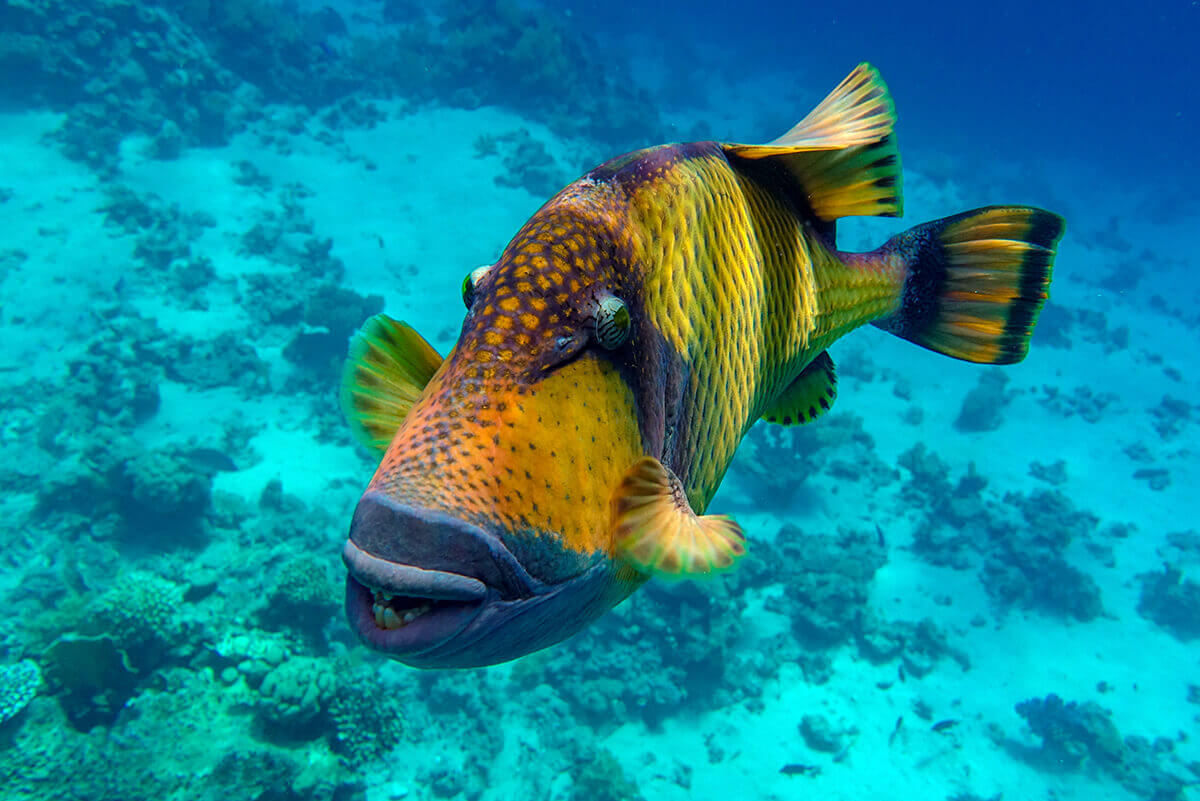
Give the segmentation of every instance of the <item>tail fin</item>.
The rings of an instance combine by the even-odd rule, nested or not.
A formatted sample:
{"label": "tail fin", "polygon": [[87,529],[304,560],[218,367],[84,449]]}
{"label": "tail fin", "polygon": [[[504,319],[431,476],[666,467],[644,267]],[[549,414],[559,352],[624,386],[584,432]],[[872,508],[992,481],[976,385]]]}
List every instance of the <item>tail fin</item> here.
{"label": "tail fin", "polygon": [[920,225],[893,238],[883,249],[885,256],[902,261],[906,269],[901,305],[895,315],[877,322],[878,326],[929,349],[970,362],[994,364],[1013,364],[1023,359],[1039,312],[1046,298],[1056,246],[1065,228],[1060,216],[1032,207],[990,206]]}

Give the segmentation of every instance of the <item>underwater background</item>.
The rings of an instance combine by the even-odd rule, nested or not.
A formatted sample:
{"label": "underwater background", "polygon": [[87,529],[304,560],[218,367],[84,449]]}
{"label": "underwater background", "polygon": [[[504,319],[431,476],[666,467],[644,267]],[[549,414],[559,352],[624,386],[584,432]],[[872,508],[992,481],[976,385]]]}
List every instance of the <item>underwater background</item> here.
{"label": "underwater background", "polygon": [[[1200,797],[1200,568],[1197,347],[1200,343],[1198,108],[1196,3],[816,4],[462,2],[203,0],[4,0],[0,5],[0,601],[0,798],[115,799],[857,799],[1180,799]],[[907,203],[904,220],[846,220],[840,246],[865,251],[906,226],[988,203],[1038,204],[1067,218],[1050,297],[1025,362],[1003,370],[959,363],[867,328],[833,346],[842,388],[834,411],[806,427],[752,429],[710,510],[737,515],[750,547],[738,570],[706,581],[655,582],[568,642],[498,668],[416,671],[364,650],[343,621],[341,543],[375,460],[352,442],[338,407],[338,380],[350,333],[378,311],[409,322],[445,353],[462,324],[461,277],[495,258],[524,221],[559,188],[609,156],[664,141],[765,141],[788,129],[861,60],[877,65],[896,99]]]}

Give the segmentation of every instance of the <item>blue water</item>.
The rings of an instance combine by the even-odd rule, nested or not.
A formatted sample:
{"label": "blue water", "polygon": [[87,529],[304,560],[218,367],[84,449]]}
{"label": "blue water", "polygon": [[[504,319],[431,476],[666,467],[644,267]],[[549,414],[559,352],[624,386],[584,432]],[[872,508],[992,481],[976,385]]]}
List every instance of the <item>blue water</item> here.
{"label": "blue water", "polygon": [[[1200,303],[1194,235],[1200,227],[1195,3],[1093,3],[773,5],[470,2],[429,5],[401,0],[126,4],[111,0],[53,0],[0,6],[0,425],[0,721],[0,799],[787,799],[1184,799],[1197,797],[1200,613],[1196,372]],[[839,246],[869,251],[903,228],[987,204],[1041,205],[1067,220],[1046,305],[1026,361],[1000,369],[957,362],[868,327],[834,343],[839,395],[831,412],[801,428],[753,427],[708,512],[732,515],[746,532],[748,554],[734,570],[699,580],[654,580],[567,641],[489,668],[415,669],[363,646],[345,617],[342,550],[356,505],[380,458],[355,442],[339,406],[339,380],[352,333],[377,312],[408,322],[445,355],[463,326],[462,276],[495,260],[524,222],[557,190],[606,158],[669,140],[767,141],[785,131],[863,60],[878,67],[895,100],[905,185],[904,219],[841,221]],[[564,568],[522,556],[541,578]]]}

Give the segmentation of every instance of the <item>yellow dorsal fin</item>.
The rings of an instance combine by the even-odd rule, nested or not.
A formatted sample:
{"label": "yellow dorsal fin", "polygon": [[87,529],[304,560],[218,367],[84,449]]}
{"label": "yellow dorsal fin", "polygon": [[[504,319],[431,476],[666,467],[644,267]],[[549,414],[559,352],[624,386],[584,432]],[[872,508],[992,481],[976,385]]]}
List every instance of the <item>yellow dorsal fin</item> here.
{"label": "yellow dorsal fin", "polygon": [[808,423],[830,409],[836,397],[836,373],[833,362],[827,351],[822,351],[783,391],[768,410],[762,414],[762,420],[787,426]]}
{"label": "yellow dorsal fin", "polygon": [[679,479],[655,458],[647,456],[638,460],[627,472],[611,499],[616,551],[619,558],[644,573],[674,575],[711,573],[731,566],[745,551],[745,541],[740,526],[726,515],[697,516],[690,507]]}
{"label": "yellow dorsal fin", "polygon": [[442,358],[431,345],[412,328],[383,314],[378,314],[367,320],[351,340],[348,358],[343,370],[341,390],[341,407],[355,438],[367,448],[383,453],[406,415],[442,362]]}
{"label": "yellow dorsal fin", "polygon": [[900,161],[893,131],[895,120],[894,106],[885,84],[874,67],[864,63],[860,65],[807,116],[781,137],[763,145],[725,144],[724,149],[736,166],[739,159],[751,162],[766,159],[781,166],[799,191],[799,198],[817,218],[828,221],[847,216],[901,216],[902,204]]}

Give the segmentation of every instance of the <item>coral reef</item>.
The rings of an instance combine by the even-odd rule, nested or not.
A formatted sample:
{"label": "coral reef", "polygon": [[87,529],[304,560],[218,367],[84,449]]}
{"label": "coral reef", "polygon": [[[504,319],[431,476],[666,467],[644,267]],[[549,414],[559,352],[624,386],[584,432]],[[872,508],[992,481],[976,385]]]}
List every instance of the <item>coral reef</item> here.
{"label": "coral reef", "polygon": [[[204,799],[232,798],[317,799],[328,801],[351,798],[362,793],[361,780],[345,771],[323,743],[292,744],[286,747],[256,739],[252,733],[253,719],[237,711],[247,698],[213,682],[204,672],[176,668],[162,673],[157,687],[149,687],[124,706],[109,729],[82,734],[67,724],[59,705],[36,699],[28,708],[25,723],[14,735],[13,747],[0,749],[0,780],[9,799],[44,799],[47,787],[54,787],[55,797],[72,801],[157,801],[175,796]],[[164,721],[170,721],[170,736],[164,736]]]}
{"label": "coral reef", "polygon": [[[628,749],[628,726],[703,738],[710,762],[755,760],[732,727],[701,716],[732,705],[755,726],[785,678],[844,691],[851,676],[834,674],[852,659],[878,664],[887,703],[930,723],[936,706],[972,714],[941,671],[972,664],[942,617],[895,621],[870,603],[888,548],[864,515],[884,521],[896,492],[916,520],[913,552],[934,564],[976,571],[996,609],[1025,608],[1085,621],[1103,612],[1098,585],[1066,556],[1074,546],[1108,565],[1133,558],[1128,525],[1105,528],[1061,489],[1080,487],[1089,471],[1041,451],[1029,470],[1040,490],[1003,494],[975,466],[953,468],[923,445],[885,462],[916,433],[836,410],[814,426],[755,426],[740,453],[729,502],[756,507],[748,525],[852,492],[866,509],[837,531],[817,520],[847,511],[843,498],[812,515],[796,514],[773,541],[757,539],[737,571],[702,583],[653,581],[619,609],[560,646],[490,671],[414,672],[364,654],[341,621],[342,574],[335,557],[357,489],[334,454],[331,474],[302,485],[269,448],[348,442],[332,391],[349,334],[384,301],[343,285],[344,263],[362,252],[319,231],[307,187],[286,180],[332,154],[368,171],[388,156],[350,135],[428,104],[505,106],[566,142],[507,123],[475,144],[479,156],[500,161],[499,183],[545,198],[597,157],[667,138],[658,108],[622,63],[621,47],[599,46],[564,10],[498,0],[427,4],[398,0],[332,7],[265,0],[141,4],[127,0],[19,0],[0,7],[0,94],[11,108],[50,108],[61,116],[50,145],[93,169],[79,185],[46,183],[81,225],[106,225],[95,274],[82,276],[54,370],[8,376],[0,474],[6,518],[0,596],[9,612],[0,628],[0,787],[12,799],[362,799],[371,780],[371,799],[483,799],[498,794],[561,799],[643,799],[637,778],[691,788],[693,765]],[[1100,767],[1142,798],[1180,798],[1174,740],[1121,737],[1106,709],[1047,697],[1017,707],[1042,745],[1031,761]],[[1196,638],[1200,587],[1181,572],[1200,555],[1195,531],[1168,534],[1162,571],[1141,575],[1141,613],[1183,641]],[[1109,352],[1130,348],[1131,330],[1102,311],[1048,307],[1037,334],[1046,343]],[[932,413],[888,358],[860,346],[839,358],[846,383],[864,384],[913,426]],[[219,190],[237,197],[220,221],[137,188],[205,166],[189,148],[228,145],[208,161]],[[810,704],[785,717],[826,764],[839,762],[858,737],[849,714]],[[955,426],[971,433],[998,429],[1012,396],[1005,373],[987,370],[964,399]],[[1117,395],[1066,383],[1036,393],[1047,410],[1095,423],[1117,408]],[[1148,412],[1159,437],[1182,447],[1197,416],[1180,369],[1160,367],[1179,388]],[[1135,479],[1177,492],[1191,474],[1140,445],[1130,447]],[[0,282],[42,278],[46,249],[17,241],[0,251]],[[1,309],[10,331],[39,327],[36,304],[14,293]],[[49,201],[17,186],[0,188],[0,208],[11,217]],[[912,568],[906,552],[893,552],[887,585]],[[1134,286],[1141,275],[1116,269],[1100,286]],[[790,764],[776,781],[818,774],[819,766]],[[396,294],[424,291],[408,266]],[[56,298],[76,286],[54,274]],[[709,82],[688,69],[693,94]],[[1136,351],[1120,358],[1165,365]]]}
{"label": "coral reef", "polygon": [[335,688],[335,678],[329,661],[305,656],[293,656],[272,668],[263,678],[256,697],[256,709],[260,719],[271,731],[287,739],[310,739],[321,734],[324,727],[323,721],[317,720],[325,713]]}
{"label": "coral reef", "polygon": [[357,67],[368,76],[367,88],[374,93],[397,94],[420,100],[432,100],[470,109],[486,104],[510,107],[564,135],[598,140],[618,152],[666,138],[658,110],[646,91],[638,88],[624,63],[558,18],[515,3],[492,0],[471,0],[443,6],[438,17],[417,12],[404,15],[405,26],[397,33],[357,43],[353,56]]}
{"label": "coral reef", "polygon": [[199,388],[235,387],[246,397],[261,396],[269,387],[269,367],[259,356],[255,347],[233,331],[225,331],[210,339],[199,340],[191,337],[184,337],[173,341],[170,348],[164,348],[164,372],[167,377],[180,383]]}
{"label": "coral reef", "polygon": [[1063,554],[1073,541],[1089,539],[1100,522],[1093,514],[1077,509],[1067,496],[1056,490],[1038,489],[1027,495],[1010,492],[998,499],[985,493],[987,482],[970,467],[955,484],[950,481],[949,466],[920,444],[902,454],[899,463],[911,473],[903,492],[926,510],[914,533],[914,550],[929,562],[967,570],[978,556],[982,558],[981,581],[998,608],[1036,608],[1065,617],[1087,622],[1103,612],[1099,589],[1092,577],[1068,563]]}
{"label": "coral reef", "polygon": [[1163,440],[1172,440],[1180,434],[1186,424],[1200,418],[1200,405],[1192,404],[1186,401],[1165,394],[1159,404],[1150,409],[1155,430]]}
{"label": "coral reef", "polygon": [[340,616],[343,578],[333,574],[334,567],[328,559],[307,555],[301,555],[283,564],[266,594],[265,604],[259,614],[262,624],[269,630],[290,630],[306,638],[319,649],[323,650],[325,629],[331,620]]}
{"label": "coral reef", "polygon": [[380,25],[374,35],[350,38],[347,24],[332,6],[313,11],[257,0],[221,3],[189,3],[176,7],[143,6],[118,0],[52,1],[43,3],[17,3],[3,10],[0,62],[13,79],[4,93],[6,101],[49,105],[67,112],[58,136],[66,153],[106,174],[116,173],[121,140],[132,132],[147,136],[150,156],[173,159],[187,146],[219,144],[263,117],[264,100],[344,110],[325,122],[337,126],[373,124],[378,115],[363,113],[351,95],[364,90],[381,97],[400,95],[418,102],[439,102],[470,108],[485,104],[508,106],[541,121],[561,133],[601,140],[620,150],[663,138],[657,107],[610,52],[596,47],[578,30],[519,4],[480,0],[405,13],[403,26]]}
{"label": "coral reef", "polygon": [[732,702],[742,693],[756,690],[749,681],[735,672],[733,647],[742,634],[745,601],[721,581],[702,588],[689,584],[649,584],[639,595],[562,646],[522,661],[514,671],[514,681],[527,690],[542,683],[553,685],[580,719],[596,726],[611,726],[613,721],[637,714],[652,725],[677,710],[686,700],[720,705]]}
{"label": "coral reef", "polygon": [[544,143],[534,138],[526,128],[497,135],[485,134],[478,138],[474,145],[477,157],[499,155],[505,171],[494,179],[497,185],[524,189],[534,196],[540,198],[550,197],[569,182],[574,176],[560,167],[546,149]]}
{"label": "coral reef", "polygon": [[920,678],[930,673],[942,658],[948,657],[958,664],[963,671],[969,670],[971,665],[969,657],[965,651],[952,645],[944,631],[930,618],[923,619],[916,624],[899,621],[885,622],[872,615],[862,620],[856,633],[860,653],[870,661],[879,664],[898,658],[908,675]]}
{"label": "coral reef", "polygon": [[622,768],[611,751],[605,748],[600,748],[592,752],[579,754],[572,772],[573,784],[568,798],[572,801],[641,801],[643,797],[637,786],[628,776]]}
{"label": "coral reef", "polygon": [[[1161,766],[1162,755],[1142,737],[1122,738],[1108,711],[1094,702],[1065,702],[1054,693],[1040,699],[1034,698],[1017,704],[1016,710],[1026,721],[1031,732],[1043,742],[1037,756],[1040,765],[1058,770],[1080,769],[1085,763],[1095,765],[1113,777],[1137,797],[1162,801],[1180,798],[1187,783]],[[1167,753],[1171,750],[1170,741],[1165,741]]]}
{"label": "coral reef", "polygon": [[1105,353],[1111,353],[1126,349],[1129,345],[1130,329],[1124,325],[1110,328],[1107,316],[1102,312],[1087,308],[1070,308],[1050,302],[1046,307],[1040,317],[1034,336],[1034,344],[1069,349],[1073,346],[1075,334],[1085,342],[1101,346]]}
{"label": "coral reef", "polygon": [[66,110],[67,116],[57,134],[67,154],[107,173],[115,170],[120,140],[129,133],[140,132],[153,137],[153,154],[168,159],[185,144],[217,144],[242,126],[253,114],[257,100],[227,68],[217,65],[198,32],[166,8],[111,0],[91,0],[85,3],[50,0],[46,2],[9,4],[2,13],[6,35],[0,45],[0,61],[13,80],[6,82],[6,100],[33,101]]}
{"label": "coral reef", "polygon": [[369,317],[383,310],[383,297],[376,295],[364,296],[345,288],[327,285],[318,287],[306,299],[301,318],[305,328],[295,335],[285,348],[282,355],[289,361],[329,379],[340,373],[340,366],[346,355],[350,335]]}
{"label": "coral reef", "polygon": [[[190,460],[178,450],[142,451],[123,462],[109,487],[114,496],[121,499],[122,512],[130,529],[160,528],[167,525],[196,524],[208,507],[211,497],[211,477],[195,470]],[[146,536],[145,532],[137,531],[135,535]]]}
{"label": "coral reef", "polygon": [[965,396],[961,409],[954,422],[954,427],[961,432],[977,432],[997,430],[1003,422],[1002,413],[1004,408],[1011,400],[1014,393],[1005,390],[1010,380],[1008,373],[996,368],[981,372],[977,385]]}
{"label": "coral reef", "polygon": [[1141,592],[1137,609],[1139,613],[1165,629],[1180,640],[1189,641],[1200,637],[1200,584],[1191,579],[1185,579],[1181,570],[1169,563],[1159,572],[1141,574],[1138,578],[1141,583]]}
{"label": "coral reef", "polygon": [[819,647],[827,647],[850,639],[861,626],[869,595],[869,585],[875,573],[886,561],[886,555],[875,534],[844,528],[834,536],[823,536],[806,533],[791,525],[785,525],[776,537],[776,546],[763,558],[776,566],[785,590],[783,595],[769,597],[765,608],[787,614],[791,619],[794,631],[803,641]]}
{"label": "coral reef", "polygon": [[[343,279],[344,265],[331,254],[332,240],[314,235],[315,223],[303,208],[302,201],[311,195],[311,191],[302,185],[293,183],[285,186],[278,194],[278,210],[264,209],[255,223],[242,234],[240,253],[245,256],[257,256],[277,266],[288,268],[289,281],[274,280],[281,290],[289,289],[295,292],[306,291],[307,279],[324,278],[335,283]],[[243,298],[243,304],[253,319],[277,322],[287,322],[278,318],[278,312],[273,309],[256,313],[261,299],[256,297]],[[277,275],[250,274],[251,284],[277,279]],[[298,311],[300,303],[292,302],[291,308]]]}
{"label": "coral reef", "polygon": [[856,736],[858,732],[856,728],[851,727],[847,729],[837,728],[823,715],[811,713],[803,716],[799,725],[800,734],[810,749],[829,754],[843,754],[848,748],[847,739]]}
{"label": "coral reef", "polygon": [[1042,389],[1042,396],[1037,399],[1043,407],[1064,418],[1070,418],[1077,415],[1087,422],[1095,424],[1100,421],[1106,409],[1118,399],[1117,394],[1106,392],[1098,392],[1085,385],[1076,386],[1069,395],[1055,386],[1045,385]]}
{"label": "coral reef", "polygon": [[1044,464],[1036,461],[1031,463],[1029,470],[1030,475],[1053,486],[1060,486],[1066,483],[1068,478],[1066,460],[1059,459],[1049,464]]}
{"label": "coral reef", "polygon": [[371,667],[365,666],[353,671],[339,671],[337,689],[329,699],[328,714],[333,728],[334,748],[347,766],[363,765],[386,754],[401,742],[417,699],[410,699],[400,688],[392,687],[380,692],[378,672]]}
{"label": "coral reef", "polygon": [[740,486],[757,504],[772,508],[786,507],[791,499],[802,497],[801,487],[816,476],[824,475],[841,480],[863,482],[865,494],[877,490],[895,480],[897,473],[877,456],[873,439],[863,428],[862,418],[856,415],[832,413],[815,424],[790,427],[760,423],[751,429],[735,457],[736,468],[733,473]]}

